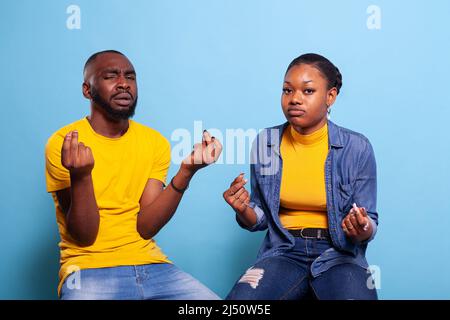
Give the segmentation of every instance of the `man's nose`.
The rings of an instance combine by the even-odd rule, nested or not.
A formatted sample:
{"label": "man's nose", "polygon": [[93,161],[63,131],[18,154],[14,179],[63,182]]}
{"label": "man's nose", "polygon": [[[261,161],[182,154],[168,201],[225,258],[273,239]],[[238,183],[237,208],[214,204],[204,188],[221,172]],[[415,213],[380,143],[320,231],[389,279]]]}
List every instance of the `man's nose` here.
{"label": "man's nose", "polygon": [[118,80],[118,83],[117,88],[120,89],[128,90],[130,89],[130,85],[127,78],[123,76],[120,76]]}

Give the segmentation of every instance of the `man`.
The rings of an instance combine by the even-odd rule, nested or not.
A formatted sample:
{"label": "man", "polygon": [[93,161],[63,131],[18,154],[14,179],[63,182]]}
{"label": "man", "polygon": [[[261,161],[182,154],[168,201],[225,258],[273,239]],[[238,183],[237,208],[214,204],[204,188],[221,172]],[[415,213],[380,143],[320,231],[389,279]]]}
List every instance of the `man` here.
{"label": "man", "polygon": [[126,56],[119,52],[110,50],[96,53],[87,60],[84,70],[83,95],[90,100],[91,115],[62,128],[49,137],[46,147],[46,168],[47,190],[53,194],[60,236],[61,264],[58,291],[61,299],[219,299],[216,295],[195,279],[172,264],[152,239],[174,214],[185,190],[196,171],[216,161],[222,150],[221,143],[205,130],[202,141],[183,162],[168,186],[164,188],[166,177],[170,162],[170,144],[159,132],[129,119],[134,115],[138,97],[135,69]]}

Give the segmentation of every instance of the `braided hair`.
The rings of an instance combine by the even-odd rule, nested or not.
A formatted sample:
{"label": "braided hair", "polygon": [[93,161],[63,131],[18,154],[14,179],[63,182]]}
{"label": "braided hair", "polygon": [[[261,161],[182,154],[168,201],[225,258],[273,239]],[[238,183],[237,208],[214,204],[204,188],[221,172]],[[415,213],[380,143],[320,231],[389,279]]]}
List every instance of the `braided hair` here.
{"label": "braided hair", "polygon": [[318,54],[312,53],[307,53],[309,54],[304,54],[294,59],[289,65],[286,71],[286,74],[293,66],[297,66],[302,64],[306,64],[315,67],[324,75],[328,82],[328,89],[335,87],[338,95],[342,86],[342,76],[338,68],[331,62],[326,58]]}

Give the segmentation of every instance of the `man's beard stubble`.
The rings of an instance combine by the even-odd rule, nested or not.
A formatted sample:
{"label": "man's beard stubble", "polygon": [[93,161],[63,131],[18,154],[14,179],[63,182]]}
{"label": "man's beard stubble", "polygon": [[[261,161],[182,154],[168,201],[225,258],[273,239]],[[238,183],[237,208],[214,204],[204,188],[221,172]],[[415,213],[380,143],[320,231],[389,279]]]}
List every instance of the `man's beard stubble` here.
{"label": "man's beard stubble", "polygon": [[112,120],[114,121],[125,120],[129,119],[134,116],[136,105],[137,105],[138,97],[136,96],[134,103],[130,105],[128,109],[123,111],[116,110],[112,108],[109,102],[102,98],[94,87],[91,87],[91,97],[94,102],[105,111],[107,116]]}

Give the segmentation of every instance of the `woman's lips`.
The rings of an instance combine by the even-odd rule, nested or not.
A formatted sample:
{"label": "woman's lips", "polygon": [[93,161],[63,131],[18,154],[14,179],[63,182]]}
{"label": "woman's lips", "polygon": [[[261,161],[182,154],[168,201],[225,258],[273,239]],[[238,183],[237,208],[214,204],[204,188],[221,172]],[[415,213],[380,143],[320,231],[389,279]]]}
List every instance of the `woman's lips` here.
{"label": "woman's lips", "polygon": [[298,109],[288,109],[288,115],[292,117],[296,117],[303,116],[306,112],[304,110]]}

